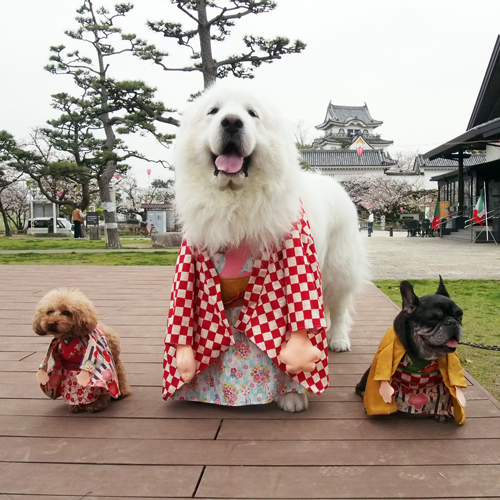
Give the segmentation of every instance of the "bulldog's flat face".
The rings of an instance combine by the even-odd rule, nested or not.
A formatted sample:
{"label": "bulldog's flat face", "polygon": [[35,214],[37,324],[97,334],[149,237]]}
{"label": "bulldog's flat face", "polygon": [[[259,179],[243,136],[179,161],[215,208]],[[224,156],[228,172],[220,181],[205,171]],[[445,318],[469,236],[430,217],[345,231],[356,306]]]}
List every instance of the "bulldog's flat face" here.
{"label": "bulldog's flat face", "polygon": [[403,309],[394,322],[396,333],[404,345],[410,355],[421,359],[432,360],[437,359],[455,351],[462,336],[462,323],[463,311],[449,296],[441,279],[438,291],[434,294],[418,298],[414,293],[410,284],[406,281],[401,283],[401,292],[403,300]]}

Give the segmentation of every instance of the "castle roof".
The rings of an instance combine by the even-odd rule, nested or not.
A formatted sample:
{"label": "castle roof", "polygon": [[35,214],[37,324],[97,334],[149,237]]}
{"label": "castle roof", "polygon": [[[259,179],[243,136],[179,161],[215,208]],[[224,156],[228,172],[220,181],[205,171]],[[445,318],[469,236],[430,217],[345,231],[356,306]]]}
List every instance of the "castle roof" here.
{"label": "castle roof", "polygon": [[299,150],[304,161],[308,163],[311,167],[350,167],[374,168],[389,167],[397,162],[381,149],[365,150],[362,155],[358,155],[356,150],[343,149],[335,150],[318,150],[311,149],[307,150]]}
{"label": "castle roof", "polygon": [[343,106],[335,105],[330,102],[328,106],[325,118],[323,123],[316,126],[317,129],[324,130],[328,128],[332,125],[344,125],[353,120],[357,120],[361,122],[365,125],[375,127],[383,124],[383,121],[374,120],[371,116],[366,103],[362,106]]}
{"label": "castle roof", "polygon": [[321,137],[317,138],[313,141],[313,147],[321,147],[328,144],[340,145],[347,140],[352,144],[352,143],[356,141],[358,137],[361,137],[366,143],[375,148],[380,147],[386,147],[392,145],[394,141],[382,139],[378,136],[357,134],[352,136],[343,135],[337,134],[339,135],[325,135]]}

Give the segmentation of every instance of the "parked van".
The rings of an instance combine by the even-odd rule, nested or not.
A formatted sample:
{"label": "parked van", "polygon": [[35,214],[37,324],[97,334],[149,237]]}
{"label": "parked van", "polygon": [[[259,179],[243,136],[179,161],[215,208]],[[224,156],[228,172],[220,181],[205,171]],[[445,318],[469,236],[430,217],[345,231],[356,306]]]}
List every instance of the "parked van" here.
{"label": "parked van", "polygon": [[[34,234],[46,234],[54,232],[52,226],[53,224],[53,217],[38,217],[34,219]],[[73,235],[74,234],[71,223],[67,219],[63,218],[57,218],[57,233]],[[31,234],[31,219],[29,219],[26,231],[27,234]]]}

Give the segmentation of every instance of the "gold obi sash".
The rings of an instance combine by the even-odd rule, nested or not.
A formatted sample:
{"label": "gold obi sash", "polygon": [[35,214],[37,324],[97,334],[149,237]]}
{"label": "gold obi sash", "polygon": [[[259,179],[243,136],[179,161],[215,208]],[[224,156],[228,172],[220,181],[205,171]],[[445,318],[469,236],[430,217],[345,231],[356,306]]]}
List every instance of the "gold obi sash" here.
{"label": "gold obi sash", "polygon": [[220,278],[221,290],[221,294],[224,307],[242,307],[244,303],[244,295],[247,288],[250,276],[246,277],[236,278]]}

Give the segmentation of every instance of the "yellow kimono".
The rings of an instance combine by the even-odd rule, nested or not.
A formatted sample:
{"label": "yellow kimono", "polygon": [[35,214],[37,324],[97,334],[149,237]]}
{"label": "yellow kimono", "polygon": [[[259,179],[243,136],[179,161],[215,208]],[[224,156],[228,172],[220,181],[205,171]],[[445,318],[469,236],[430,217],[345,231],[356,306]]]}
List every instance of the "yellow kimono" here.
{"label": "yellow kimono", "polygon": [[[384,335],[371,367],[364,396],[364,403],[368,415],[390,414],[397,411],[396,404],[393,396],[391,403],[385,403],[379,392],[381,380],[391,383],[393,375],[396,371],[401,360],[406,352],[404,347],[396,335],[392,326]],[[448,354],[437,360],[440,373],[444,383],[452,397],[455,421],[461,426],[465,421],[465,412],[463,406],[458,401],[455,386],[466,388],[466,382],[457,352]]]}

